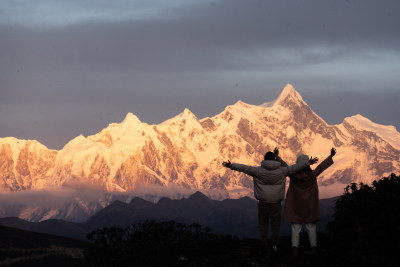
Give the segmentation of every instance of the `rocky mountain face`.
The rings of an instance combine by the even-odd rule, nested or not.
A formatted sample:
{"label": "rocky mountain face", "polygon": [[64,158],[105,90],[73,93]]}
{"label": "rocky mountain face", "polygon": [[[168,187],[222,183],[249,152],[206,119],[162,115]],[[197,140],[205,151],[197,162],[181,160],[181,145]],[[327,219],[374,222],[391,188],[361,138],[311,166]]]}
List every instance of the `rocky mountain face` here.
{"label": "rocky mountain face", "polygon": [[53,150],[49,150],[44,146],[36,141],[26,140],[20,140],[10,137],[8,138],[0,138],[0,189],[5,190],[14,191],[27,190],[36,188],[40,188],[51,179],[53,174],[52,171],[55,167],[55,163],[58,152]]}
{"label": "rocky mountain face", "polygon": [[130,192],[134,195],[136,189],[145,185],[158,185],[164,188],[172,184],[194,191],[199,190],[218,199],[252,196],[253,183],[251,177],[221,167],[222,161],[229,159],[234,162],[252,165],[259,165],[267,151],[279,146],[282,158],[290,164],[295,163],[296,156],[301,153],[319,157],[322,161],[329,153],[331,147],[336,147],[338,152],[334,159],[335,164],[319,177],[321,197],[328,197],[342,194],[344,186],[351,182],[369,182],[400,171],[400,133],[392,126],[379,125],[359,115],[347,118],[339,125],[329,125],[312,110],[293,87],[288,83],[276,101],[257,106],[244,103],[239,101],[215,116],[199,119],[187,109],[177,116],[157,125],[147,125],[130,112],[121,123],[113,123],[95,135],[85,137],[81,135],[72,140],[58,151],[48,149],[36,141],[20,140],[10,137],[0,139],[0,191],[11,192],[29,190],[40,190],[62,186],[72,183],[84,183],[100,186],[109,192]]}

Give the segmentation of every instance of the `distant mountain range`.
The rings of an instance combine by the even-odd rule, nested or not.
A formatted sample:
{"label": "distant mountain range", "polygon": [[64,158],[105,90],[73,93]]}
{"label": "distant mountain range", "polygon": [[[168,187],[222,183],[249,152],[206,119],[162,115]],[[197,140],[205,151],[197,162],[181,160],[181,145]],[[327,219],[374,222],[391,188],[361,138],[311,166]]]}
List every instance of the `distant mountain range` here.
{"label": "distant mountain range", "polygon": [[[302,152],[322,159],[328,156],[331,147],[336,147],[338,152],[334,159],[335,164],[319,177],[320,197],[324,198],[341,195],[344,187],[351,182],[363,182],[367,183],[400,171],[400,134],[395,127],[379,125],[360,115],[345,118],[340,125],[329,125],[308,106],[292,85],[288,84],[283,90],[277,100],[256,106],[239,101],[215,116],[199,119],[187,109],[177,116],[157,125],[149,125],[140,121],[133,113],[128,113],[122,123],[113,123],[95,135],[85,137],[81,135],[70,141],[60,151],[50,150],[35,140],[20,140],[12,137],[0,138],[0,191],[13,192],[45,190],[49,191],[72,184],[90,184],[112,193],[127,192],[134,196],[139,188],[146,186],[157,186],[165,188],[173,185],[191,192],[200,191],[215,199],[239,198],[253,195],[253,183],[251,177],[221,167],[222,161],[229,159],[233,162],[238,162],[251,165],[259,165],[265,153],[279,145],[282,158],[289,163],[294,163],[297,155]],[[95,212],[112,202],[112,198],[99,200],[92,203],[77,198],[62,210],[43,206],[39,207],[29,203],[14,208],[19,211],[15,216],[37,221],[51,218],[70,219],[76,221],[88,218]],[[10,216],[10,209],[0,205],[0,216]]]}
{"label": "distant mountain range", "polygon": [[[235,235],[240,237],[255,238],[259,236],[257,213],[257,208],[258,202],[252,198],[246,197],[238,199],[226,199],[222,201],[212,200],[200,192],[196,192],[187,198],[173,200],[168,198],[162,198],[156,204],[139,198],[133,198],[129,204],[118,200],[114,201],[110,205],[99,211],[83,223],[76,223],[53,219],[47,220],[40,222],[31,222],[15,217],[0,218],[0,225],[18,228],[31,231],[63,236],[82,240],[86,240],[86,234],[93,230],[111,226],[126,227],[133,223],[147,220],[166,221],[172,220],[186,224],[197,223],[204,227],[210,227],[213,233]],[[327,223],[331,218],[333,212],[333,208],[336,198],[321,200],[321,221],[318,226],[319,230],[323,231]],[[281,233],[283,235],[290,235],[289,223],[283,223]]]}

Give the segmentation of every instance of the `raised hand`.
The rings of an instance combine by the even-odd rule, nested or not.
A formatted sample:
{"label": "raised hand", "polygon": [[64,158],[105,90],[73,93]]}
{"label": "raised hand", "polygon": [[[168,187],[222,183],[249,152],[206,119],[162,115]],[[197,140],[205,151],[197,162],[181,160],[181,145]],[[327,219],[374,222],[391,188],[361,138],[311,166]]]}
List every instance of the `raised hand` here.
{"label": "raised hand", "polygon": [[229,159],[227,162],[223,162],[222,165],[222,166],[227,168],[231,168],[231,163]]}
{"label": "raised hand", "polygon": [[279,154],[279,149],[280,148],[276,147],[275,146],[274,151],[275,158],[278,158]]}
{"label": "raised hand", "polygon": [[331,150],[331,157],[335,156],[336,152],[336,149],[333,147]]}
{"label": "raised hand", "polygon": [[309,163],[311,165],[312,165],[318,162],[318,157],[313,158],[311,157],[310,156]]}

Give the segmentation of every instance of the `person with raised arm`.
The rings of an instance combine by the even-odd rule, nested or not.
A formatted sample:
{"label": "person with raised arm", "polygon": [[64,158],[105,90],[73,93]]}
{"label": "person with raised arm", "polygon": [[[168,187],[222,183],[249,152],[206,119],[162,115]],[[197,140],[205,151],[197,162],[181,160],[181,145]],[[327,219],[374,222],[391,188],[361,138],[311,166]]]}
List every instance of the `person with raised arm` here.
{"label": "person with raised arm", "polygon": [[[299,238],[302,225],[305,224],[308,233],[312,254],[317,254],[317,246],[316,223],[320,220],[319,197],[317,178],[320,174],[333,164],[333,158],[336,153],[336,149],[332,147],[330,155],[313,170],[309,166],[294,174],[289,175],[290,181],[288,190],[286,196],[284,211],[284,220],[291,223],[291,238],[293,255],[296,256],[299,254]],[[280,162],[282,166],[288,166],[286,162],[279,157],[279,149],[275,148],[274,152],[276,159]],[[309,161],[309,157],[301,153],[297,158],[296,163],[307,162]]]}
{"label": "person with raised arm", "polygon": [[259,201],[258,210],[258,219],[259,223],[261,240],[267,248],[268,232],[268,227],[269,221],[271,221],[272,235],[272,250],[276,252],[279,241],[279,233],[281,221],[281,202],[284,198],[285,192],[286,176],[292,175],[304,169],[317,162],[318,158],[310,158],[309,160],[301,162],[291,166],[281,166],[281,163],[277,161],[273,152],[267,152],[260,166],[249,166],[228,161],[222,163],[223,167],[240,172],[242,172],[253,177],[254,185],[254,196]]}

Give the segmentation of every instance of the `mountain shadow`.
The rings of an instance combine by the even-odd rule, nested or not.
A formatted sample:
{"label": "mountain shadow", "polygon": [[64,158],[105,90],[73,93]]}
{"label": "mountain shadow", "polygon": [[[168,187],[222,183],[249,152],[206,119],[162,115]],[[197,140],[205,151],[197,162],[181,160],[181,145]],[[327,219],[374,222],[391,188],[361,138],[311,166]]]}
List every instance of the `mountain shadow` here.
{"label": "mountain shadow", "polygon": [[245,236],[250,237],[254,237],[258,236],[257,213],[257,201],[247,197],[239,199],[232,199],[221,201],[211,200],[201,192],[197,192],[186,199],[173,200],[165,197],[160,199],[158,203],[154,204],[139,198],[135,198],[128,204],[117,201],[95,214],[88,220],[80,225],[81,227],[92,230],[108,226],[112,226],[125,227],[134,222],[138,222],[150,219],[158,221],[168,221],[172,220],[184,223],[197,223],[205,226],[211,228],[214,233],[231,234],[241,237]]}
{"label": "mountain shadow", "polygon": [[[0,225],[8,226],[26,230],[63,236],[74,238],[82,240],[86,240],[86,234],[93,230],[105,227],[126,227],[135,222],[142,222],[147,220],[164,221],[174,221],[187,224],[196,223],[206,227],[210,228],[213,233],[220,234],[231,234],[239,237],[254,238],[259,238],[259,232],[257,214],[258,202],[252,198],[246,197],[238,199],[226,199],[222,201],[212,200],[200,192],[197,192],[187,198],[173,200],[165,197],[160,199],[156,204],[137,197],[133,198],[130,203],[127,203],[117,200],[99,211],[83,223],[76,223],[53,219],[40,222],[29,222],[16,217],[0,218]],[[318,225],[318,231],[324,231],[326,223],[331,219],[335,198],[320,201],[321,205],[321,220]],[[282,222],[281,231],[281,235],[290,235],[290,224],[286,222]]]}

